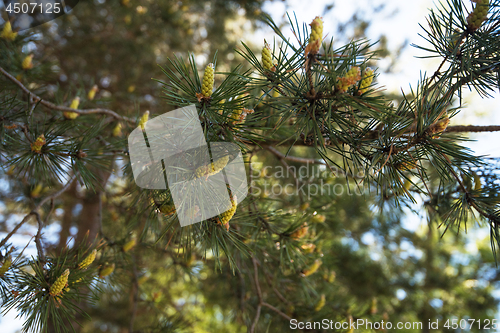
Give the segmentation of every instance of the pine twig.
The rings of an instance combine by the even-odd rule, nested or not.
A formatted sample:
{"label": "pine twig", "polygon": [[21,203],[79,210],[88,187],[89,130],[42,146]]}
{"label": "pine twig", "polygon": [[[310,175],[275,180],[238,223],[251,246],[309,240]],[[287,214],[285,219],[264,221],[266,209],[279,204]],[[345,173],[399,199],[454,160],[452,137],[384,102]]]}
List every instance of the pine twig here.
{"label": "pine twig", "polygon": [[39,261],[42,263],[42,268],[46,261],[41,240],[42,230],[44,226],[43,220],[42,222],[39,212],[33,211],[30,214],[35,216],[38,223],[38,229],[37,233],[35,237],[35,242]]}
{"label": "pine twig", "polygon": [[[498,217],[490,213],[485,211],[478,206],[475,199],[473,199],[473,197],[467,189],[458,175],[451,167],[450,171],[453,176],[458,183],[459,183],[460,187],[465,194],[466,195],[467,203],[478,211],[478,213],[495,224],[498,225],[500,224],[500,221]],[[446,156],[446,154],[441,153],[441,156],[448,161],[449,164],[452,165],[452,163],[448,156]]]}
{"label": "pine twig", "polygon": [[90,109],[74,109],[66,106],[62,106],[54,104],[43,99],[37,95],[32,92],[13,76],[0,66],[0,71],[4,76],[10,80],[15,84],[20,87],[22,91],[26,93],[34,102],[39,103],[51,109],[62,111],[66,111],[73,112],[80,114],[105,114],[113,117],[119,120],[126,121],[135,124],[136,122],[134,119],[117,114],[116,112],[109,109],[98,108]]}
{"label": "pine twig", "polygon": [[[59,196],[67,190],[70,186],[72,182],[76,179],[76,175],[74,175],[63,188],[53,194],[42,199],[38,205],[24,217],[22,221],[16,225],[14,229],[0,242],[0,247],[4,246],[9,239],[18,231],[21,226],[29,220],[32,215],[34,215],[38,217],[36,218],[40,218],[39,213],[37,212],[39,208],[41,208],[47,201],[52,200],[57,197]],[[39,225],[40,227],[40,222]]]}
{"label": "pine twig", "polygon": [[18,223],[14,229],[0,242],[0,248],[5,245],[8,240],[12,235],[16,233],[21,226],[26,222],[28,221],[32,214],[31,211],[30,213],[26,215],[20,223]]}
{"label": "pine twig", "polygon": [[445,132],[495,132],[500,131],[500,125],[478,126],[480,125],[458,125],[454,126],[448,126]]}
{"label": "pine twig", "polygon": [[275,307],[264,301],[258,278],[258,264],[256,259],[252,256],[252,260],[254,268],[254,281],[256,288],[257,294],[259,301],[254,319],[250,328],[249,333],[254,333],[257,323],[259,319],[262,306],[264,306],[275,312],[282,317],[287,320],[291,320],[292,318],[281,311]]}
{"label": "pine twig", "polygon": [[251,326],[249,330],[249,333],[253,333],[255,332],[255,328],[260,316],[261,308],[262,307],[260,303],[257,307],[256,312],[256,314]]}
{"label": "pine twig", "polygon": [[[430,79],[429,84],[437,78],[441,73],[441,69],[448,59],[449,58],[449,54],[446,54],[442,61],[436,70],[433,74]],[[465,38],[471,33],[467,30],[463,32],[458,40],[453,43],[456,43],[454,44],[459,46],[459,50],[457,51],[460,51],[460,45],[464,39]]]}
{"label": "pine twig", "polygon": [[282,317],[288,321],[290,321],[292,318],[281,311],[275,307],[265,302],[262,302],[262,306],[268,307],[270,309],[275,312]]}

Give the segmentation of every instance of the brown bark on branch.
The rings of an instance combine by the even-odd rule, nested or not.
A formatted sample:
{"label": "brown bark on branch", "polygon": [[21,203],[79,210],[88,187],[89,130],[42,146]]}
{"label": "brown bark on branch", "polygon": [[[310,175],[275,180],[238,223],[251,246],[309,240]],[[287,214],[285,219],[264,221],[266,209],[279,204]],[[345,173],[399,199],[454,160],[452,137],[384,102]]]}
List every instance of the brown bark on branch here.
{"label": "brown bark on branch", "polygon": [[500,131],[500,125],[481,126],[477,125],[457,125],[455,126],[448,126],[446,130],[446,132],[493,132]]}

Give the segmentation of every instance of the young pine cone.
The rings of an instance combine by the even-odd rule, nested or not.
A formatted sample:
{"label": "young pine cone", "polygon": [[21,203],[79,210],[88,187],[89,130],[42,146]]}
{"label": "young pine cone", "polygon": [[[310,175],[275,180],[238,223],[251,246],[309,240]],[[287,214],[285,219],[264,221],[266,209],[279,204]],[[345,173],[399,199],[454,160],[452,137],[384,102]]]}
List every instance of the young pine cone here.
{"label": "young pine cone", "polygon": [[58,279],[54,282],[50,288],[49,292],[51,296],[55,296],[58,295],[63,291],[67,284],[69,275],[70,273],[69,269],[66,269]]}
{"label": "young pine cone", "polygon": [[231,219],[234,215],[236,211],[237,207],[237,201],[235,196],[234,195],[231,199],[231,205],[232,205],[230,209],[220,215],[220,222],[222,225],[226,225]]}
{"label": "young pine cone", "polygon": [[35,55],[31,54],[27,56],[26,56],[23,61],[22,63],[22,67],[25,71],[26,70],[33,68],[33,62],[32,64],[33,56]]}
{"label": "young pine cone", "polygon": [[373,80],[374,72],[371,68],[367,67],[363,72],[359,90],[361,93],[365,93],[368,88],[371,84]]}
{"label": "young pine cone", "polygon": [[473,11],[471,12],[467,18],[468,27],[470,31],[474,31],[478,29],[486,19],[489,8],[489,0],[474,0],[475,3],[476,1],[476,6],[475,6]]}
{"label": "young pine cone", "polygon": [[350,87],[357,83],[361,78],[361,72],[359,67],[355,66],[354,66],[347,72],[345,76],[337,79],[336,89],[341,92],[346,92],[349,88]]}
{"label": "young pine cone", "polygon": [[113,272],[115,268],[115,264],[113,263],[114,264],[104,266],[100,269],[99,273],[99,277],[102,278],[108,276],[113,273]]}
{"label": "young pine cone", "polygon": [[225,156],[221,158],[220,158],[214,162],[209,165],[202,166],[197,168],[195,171],[195,176],[196,178],[200,178],[206,176],[211,176],[218,173],[226,166],[229,161],[229,156]]}
{"label": "young pine cone", "polygon": [[81,269],[85,269],[94,261],[96,257],[97,251],[95,248],[89,255],[78,264],[78,268]]}
{"label": "young pine cone", "polygon": [[311,28],[311,32],[309,40],[310,50],[310,52],[314,54],[318,52],[321,45],[322,40],[323,36],[323,22],[321,18],[322,17],[317,16],[310,24]]}
{"label": "young pine cone", "polygon": [[[77,112],[65,111],[64,110],[63,114],[66,119],[68,119],[72,120],[76,119],[79,115]],[[75,97],[72,101],[70,108],[74,109],[78,109],[80,101],[80,99],[79,97]]]}
{"label": "young pine cone", "polygon": [[268,70],[273,71],[275,70],[275,66],[272,61],[272,56],[270,46],[269,46],[266,41],[265,44],[262,50],[262,61],[264,69]]}
{"label": "young pine cone", "polygon": [[0,265],[0,277],[1,277],[7,272],[10,267],[12,263],[12,259],[10,255],[6,257],[2,265],[1,267]]}
{"label": "young pine cone", "polygon": [[31,145],[31,150],[36,153],[40,154],[41,152],[42,147],[47,143],[43,134],[41,134]]}

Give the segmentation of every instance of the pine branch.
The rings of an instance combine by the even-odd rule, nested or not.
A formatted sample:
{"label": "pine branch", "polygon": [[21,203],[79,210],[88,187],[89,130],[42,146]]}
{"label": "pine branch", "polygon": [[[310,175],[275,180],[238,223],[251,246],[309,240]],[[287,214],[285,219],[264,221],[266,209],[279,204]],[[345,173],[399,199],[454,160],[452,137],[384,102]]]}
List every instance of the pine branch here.
{"label": "pine branch", "polygon": [[37,95],[32,92],[13,76],[1,67],[0,66],[0,71],[4,76],[10,80],[15,84],[20,87],[22,91],[26,93],[35,103],[39,103],[51,109],[62,111],[66,111],[73,112],[84,115],[87,114],[105,114],[113,117],[119,120],[126,121],[130,123],[135,124],[136,120],[128,117],[122,116],[118,114],[114,111],[107,109],[100,108],[88,109],[74,109],[66,106],[62,106],[54,104],[43,99]]}
{"label": "pine branch", "polygon": [[262,306],[261,304],[258,304],[256,311],[256,314],[251,326],[249,330],[249,333],[253,333],[255,332],[255,328],[258,321],[260,317],[260,314]]}
{"label": "pine branch", "polygon": [[14,235],[23,224],[28,221],[32,214],[31,211],[29,214],[25,216],[21,222],[3,239],[0,243],[0,248],[3,247],[10,238],[13,234]]}
{"label": "pine branch", "polygon": [[[429,85],[430,84],[441,74],[441,70],[444,64],[447,62],[450,55],[451,54],[446,54],[442,61],[435,72],[434,72],[429,81]],[[467,30],[460,35],[460,36],[458,40],[454,42],[456,45],[460,46],[462,42],[471,32]]]}
{"label": "pine branch", "polygon": [[[500,131],[500,125],[490,125],[486,126],[478,125],[450,125],[443,131],[446,133],[467,133],[490,132],[496,132]],[[268,139],[265,141],[267,145],[261,146],[280,158],[284,158],[291,161],[299,163],[321,164],[326,165],[326,163],[316,159],[311,159],[296,157],[285,155],[276,150],[273,146],[289,142],[287,141]],[[303,140],[298,140],[293,142],[293,146],[301,146],[314,147],[314,143],[304,138]],[[379,136],[381,132],[380,130],[372,130],[366,132],[365,138],[373,138]],[[329,140],[325,140],[325,146],[332,146],[332,144]],[[403,133],[408,136],[415,131]],[[350,177],[356,177],[349,174],[347,175]],[[259,145],[257,141],[255,145]]]}
{"label": "pine branch", "polygon": [[500,131],[500,125],[478,126],[480,125],[457,125],[453,126],[448,126],[445,132],[495,132]]}
{"label": "pine branch", "polygon": [[46,260],[44,253],[43,248],[41,241],[41,233],[44,225],[43,221],[42,221],[39,213],[35,211],[31,213],[36,217],[38,225],[38,230],[35,239],[36,248],[37,248],[38,259],[42,266],[45,264]]}
{"label": "pine branch", "polygon": [[310,89],[309,92],[309,96],[312,100],[316,97],[316,93],[314,87],[311,69],[312,65],[312,63],[316,61],[316,56],[313,54],[309,54],[309,57],[308,57],[305,65],[307,78],[309,85]]}
{"label": "pine branch", "polygon": [[260,314],[263,300],[262,299],[262,294],[259,283],[258,278],[258,267],[257,260],[253,257],[252,256],[252,261],[254,269],[254,281],[259,301],[259,303],[256,310],[256,314],[249,330],[249,333],[253,333],[255,332],[255,328],[257,324],[260,317]]}
{"label": "pine branch", "polygon": [[[480,215],[489,220],[499,226],[500,222],[500,221],[499,217],[484,210],[480,207],[478,205],[472,194],[467,189],[467,188],[462,181],[459,176],[454,170],[450,168],[451,173],[460,186],[461,190],[465,193],[467,199],[467,203],[477,210]],[[447,160],[450,165],[452,164],[449,158],[449,157],[444,154],[441,154],[442,157]]]}
{"label": "pine branch", "polygon": [[285,298],[277,289],[273,284],[270,277],[271,274],[269,272],[265,271],[264,273],[264,277],[265,277],[268,284],[273,290],[278,298],[284,303],[286,304],[293,305],[293,303]]}
{"label": "pine branch", "polygon": [[[30,219],[32,215],[35,215],[39,220],[40,218],[38,211],[39,207],[40,208],[48,201],[58,197],[68,189],[73,181],[77,178],[75,174],[67,183],[63,188],[53,194],[42,199],[38,205],[30,212],[25,216],[21,222],[17,224],[15,228],[0,242],[0,248],[5,245],[8,240],[18,231],[20,227]],[[39,227],[40,229],[40,224],[44,224],[39,222]]]}
{"label": "pine branch", "polygon": [[281,311],[275,307],[265,302],[262,302],[262,306],[263,306],[267,307],[281,316],[285,319],[285,320],[290,321],[292,318]]}
{"label": "pine branch", "polygon": [[257,305],[256,315],[249,330],[250,333],[253,333],[259,319],[262,305],[275,312],[286,320],[290,321],[292,318],[281,311],[275,307],[264,301],[259,281],[258,276],[258,263],[256,258],[252,256],[252,260],[254,271],[254,281],[259,302],[258,307]]}

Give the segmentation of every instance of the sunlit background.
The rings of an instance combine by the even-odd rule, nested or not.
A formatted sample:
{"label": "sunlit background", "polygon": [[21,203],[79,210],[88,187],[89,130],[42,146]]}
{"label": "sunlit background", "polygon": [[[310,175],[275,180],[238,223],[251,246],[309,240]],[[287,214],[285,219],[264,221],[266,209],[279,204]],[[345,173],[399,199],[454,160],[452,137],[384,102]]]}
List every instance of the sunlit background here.
{"label": "sunlit background", "polygon": [[[429,0],[399,1],[394,0],[374,1],[365,0],[351,1],[338,1],[328,0],[313,1],[290,0],[286,1],[266,1],[262,9],[271,15],[275,22],[282,26],[286,36],[293,40],[295,39],[287,24],[288,20],[286,13],[300,22],[309,23],[317,15],[322,16],[324,21],[324,29],[327,38],[333,37],[339,46],[355,35],[364,34],[373,41],[383,39],[383,45],[389,52],[389,56],[382,58],[378,63],[378,82],[390,93],[398,94],[402,91],[408,94],[411,86],[415,87],[419,79],[427,71],[432,74],[440,60],[416,58],[424,53],[410,44],[425,45],[424,40],[418,34],[423,32],[419,23],[424,25],[428,9],[435,5]],[[492,98],[484,99],[473,92],[464,94],[464,105],[471,105],[452,120],[451,125],[468,124],[482,125],[500,124],[500,105],[498,93],[493,94]],[[271,42],[274,37],[272,30],[261,23],[256,31],[252,31],[249,24],[242,24],[236,19],[227,23],[241,40],[254,45],[261,45],[264,39]],[[496,133],[470,134],[473,141],[465,144],[477,154],[494,157],[500,156],[500,135]],[[21,328],[23,321],[15,318],[16,314],[12,311],[0,318],[0,332],[5,333],[15,333]],[[409,212],[402,225],[409,230],[415,231],[427,224],[421,215]],[[485,238],[489,233],[488,229],[469,228],[470,237],[466,249],[472,253],[477,252],[475,240]],[[24,247],[29,237],[37,232],[35,226],[23,226],[22,235],[15,235],[11,240],[16,247]],[[362,241],[373,248],[373,259],[377,258],[379,245],[374,235],[366,233]],[[56,242],[59,225],[53,224],[45,229],[47,240]],[[408,242],[406,251],[401,253],[402,259],[423,255]],[[25,251],[26,256],[36,255],[36,249],[32,241]],[[6,221],[9,230],[18,222],[19,218]],[[202,65],[208,60],[202,55],[195,59]],[[405,298],[405,293],[402,289],[396,296],[401,299]],[[146,95],[146,100],[154,100],[157,96]],[[366,21],[367,25],[360,28],[359,21]],[[496,296],[500,297],[500,291],[496,290]],[[6,233],[0,233],[0,238],[4,237]],[[243,10],[239,13],[244,16]]]}

